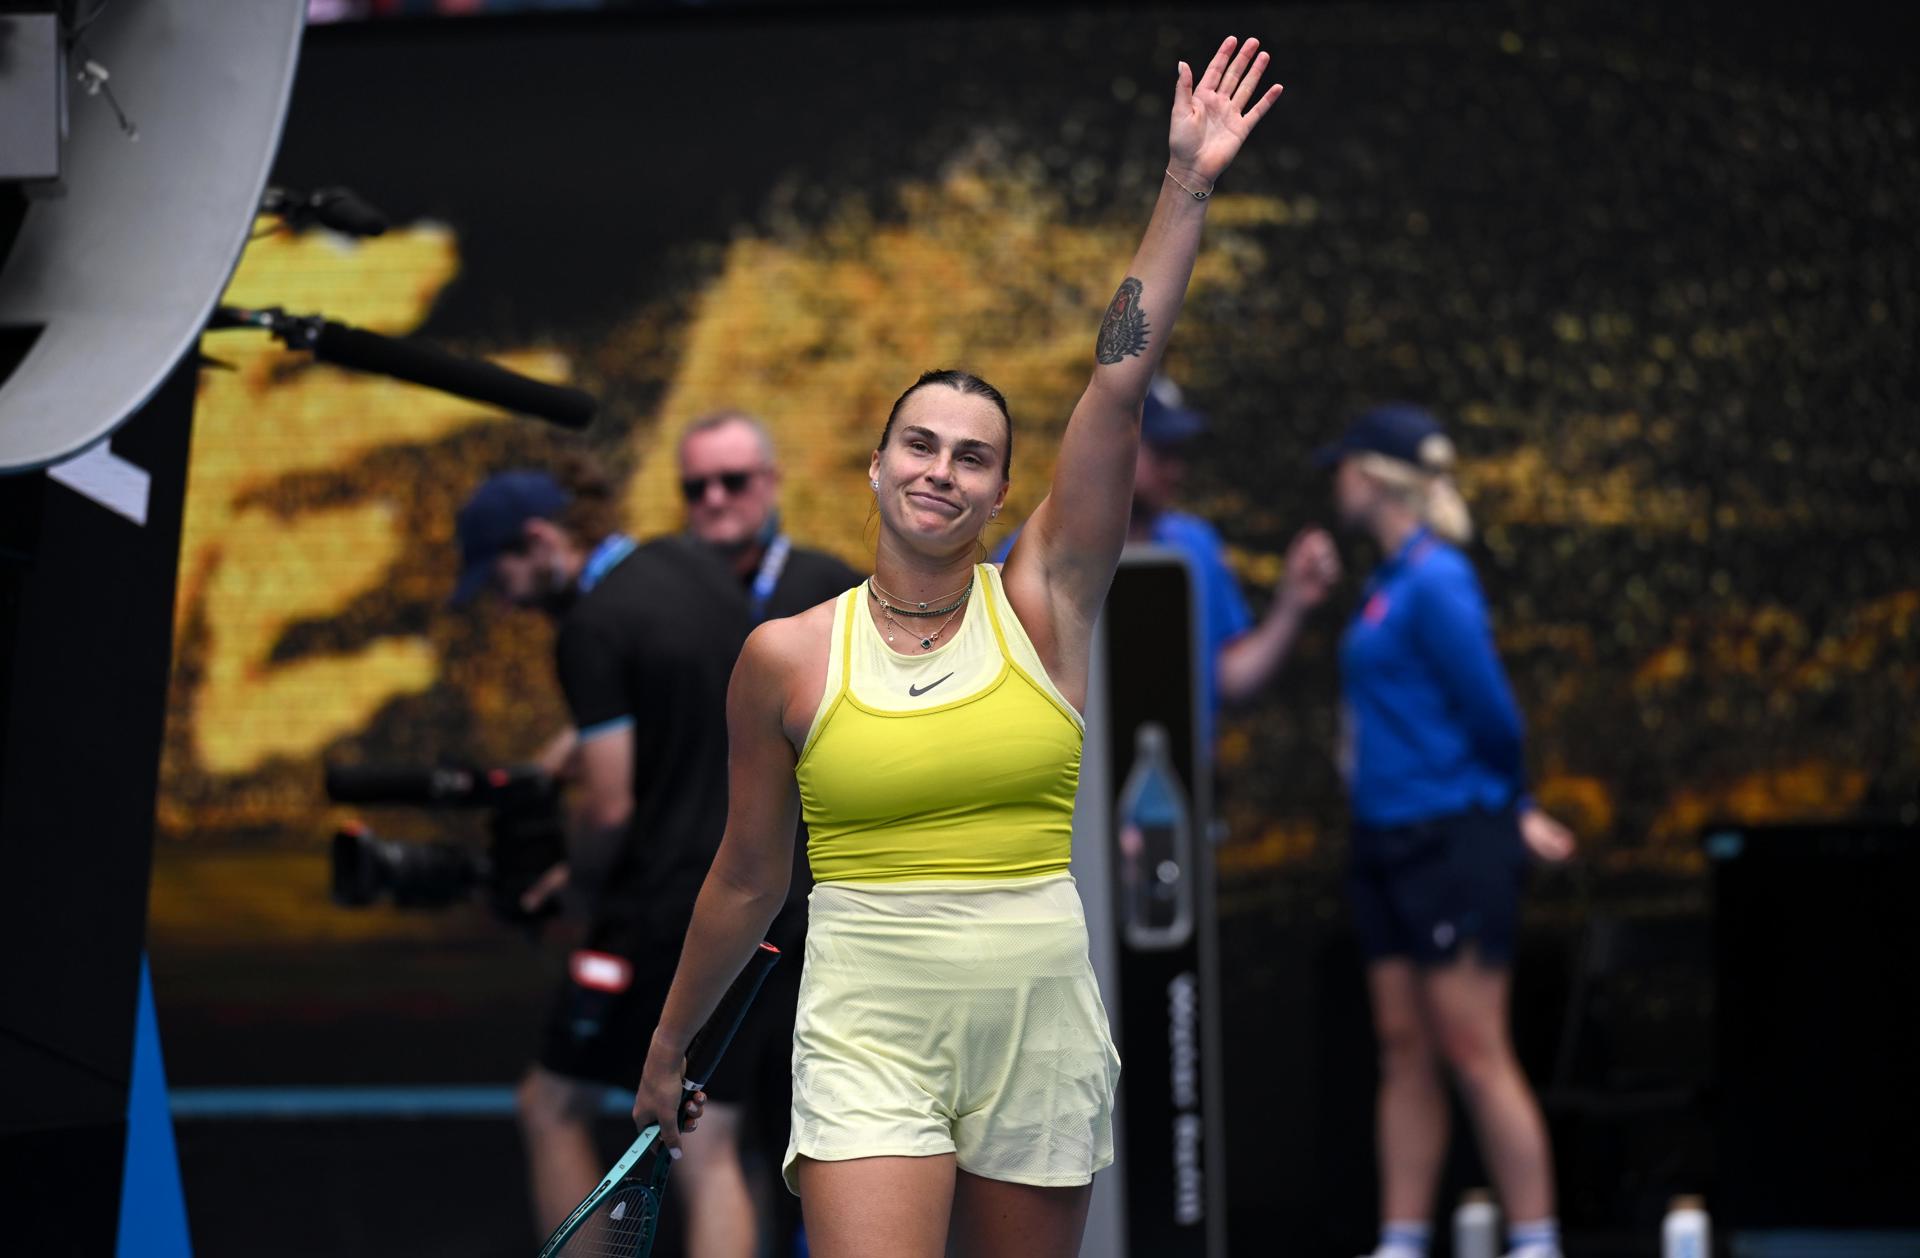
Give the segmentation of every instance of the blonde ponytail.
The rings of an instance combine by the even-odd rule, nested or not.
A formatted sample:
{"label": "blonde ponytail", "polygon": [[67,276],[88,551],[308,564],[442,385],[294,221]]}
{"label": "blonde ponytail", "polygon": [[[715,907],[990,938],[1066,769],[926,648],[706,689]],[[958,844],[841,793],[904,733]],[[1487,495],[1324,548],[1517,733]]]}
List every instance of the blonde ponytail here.
{"label": "blonde ponytail", "polygon": [[1372,452],[1353,456],[1361,471],[1412,507],[1432,533],[1451,544],[1465,544],[1473,537],[1472,515],[1450,472],[1455,459],[1452,443],[1442,434],[1432,434],[1421,443],[1418,464]]}
{"label": "blonde ponytail", "polygon": [[1442,473],[1429,478],[1421,511],[1423,521],[1434,534],[1452,544],[1463,545],[1471,540],[1473,535],[1473,524],[1469,507],[1450,474]]}

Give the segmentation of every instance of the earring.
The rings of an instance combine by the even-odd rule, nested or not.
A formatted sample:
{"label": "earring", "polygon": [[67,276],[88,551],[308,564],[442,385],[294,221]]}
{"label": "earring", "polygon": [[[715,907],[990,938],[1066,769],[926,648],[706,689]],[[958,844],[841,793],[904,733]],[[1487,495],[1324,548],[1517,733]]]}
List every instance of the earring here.
{"label": "earring", "polygon": [[1000,508],[997,506],[990,509],[990,519],[997,518],[998,513]]}
{"label": "earring", "polygon": [[879,481],[876,479],[870,481],[873,492],[877,493],[879,486]]}

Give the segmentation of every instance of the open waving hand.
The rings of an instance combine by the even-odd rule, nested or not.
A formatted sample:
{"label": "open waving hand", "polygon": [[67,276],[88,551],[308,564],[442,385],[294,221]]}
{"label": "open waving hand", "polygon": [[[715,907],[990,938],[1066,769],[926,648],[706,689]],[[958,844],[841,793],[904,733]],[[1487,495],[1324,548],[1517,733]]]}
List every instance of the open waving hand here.
{"label": "open waving hand", "polygon": [[1253,38],[1242,43],[1230,36],[1221,45],[1196,85],[1189,64],[1180,61],[1169,135],[1170,171],[1184,183],[1190,175],[1198,184],[1187,192],[1211,193],[1214,182],[1226,170],[1253,129],[1283,92],[1277,83],[1255,98],[1270,57]]}

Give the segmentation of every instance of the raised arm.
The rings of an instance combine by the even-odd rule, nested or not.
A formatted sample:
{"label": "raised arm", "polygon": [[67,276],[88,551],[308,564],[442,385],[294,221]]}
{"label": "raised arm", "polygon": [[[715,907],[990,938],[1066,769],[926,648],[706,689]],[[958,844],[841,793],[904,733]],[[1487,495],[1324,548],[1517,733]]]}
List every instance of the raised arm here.
{"label": "raised arm", "polygon": [[729,737],[729,811],[724,835],[699,895],[674,980],[649,1048],[632,1115],[638,1125],[660,1121],[665,1145],[676,1150],[679,1138],[673,1116],[680,1104],[682,1071],[688,1045],[753,952],[785,901],[791,876],[799,803],[794,774],[795,753],[782,727],[785,660],[781,633],[791,634],[792,622],[769,622],[750,635],[733,672],[727,700]]}
{"label": "raised arm", "polygon": [[1257,95],[1268,58],[1255,41],[1225,39],[1196,85],[1187,62],[1179,63],[1169,136],[1169,167],[1144,238],[1099,327],[1092,380],[1076,407],[1063,438],[1050,493],[1031,518],[1005,567],[1007,589],[1030,632],[1051,638],[1077,638],[1089,630],[1113,576],[1128,525],[1143,401],[1183,302],[1200,241],[1208,196],[1252,129],[1281,93],[1279,84]]}

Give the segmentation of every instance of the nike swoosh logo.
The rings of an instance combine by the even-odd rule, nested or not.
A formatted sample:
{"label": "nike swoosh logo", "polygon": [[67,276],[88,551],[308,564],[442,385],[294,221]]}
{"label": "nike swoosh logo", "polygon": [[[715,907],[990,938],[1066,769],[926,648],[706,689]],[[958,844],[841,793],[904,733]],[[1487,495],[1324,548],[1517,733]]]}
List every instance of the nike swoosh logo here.
{"label": "nike swoosh logo", "polygon": [[950,673],[924,687],[909,686],[909,693],[910,697],[919,697],[951,678],[954,674]]}

